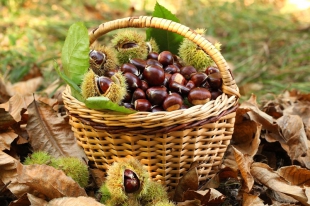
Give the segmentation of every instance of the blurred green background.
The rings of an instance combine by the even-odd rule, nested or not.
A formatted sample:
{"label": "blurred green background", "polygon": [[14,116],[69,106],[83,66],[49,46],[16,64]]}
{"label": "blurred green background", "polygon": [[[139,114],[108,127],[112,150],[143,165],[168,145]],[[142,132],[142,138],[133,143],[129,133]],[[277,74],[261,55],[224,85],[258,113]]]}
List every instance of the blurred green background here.
{"label": "blurred green background", "polygon": [[[248,99],[251,93],[257,94],[259,100],[270,98],[287,90],[296,89],[304,93],[310,93],[310,0],[304,0],[193,0],[157,0],[160,4],[168,9],[178,17],[183,25],[193,28],[205,28],[207,37],[211,42],[218,41],[222,44],[222,53],[225,59],[229,62],[242,95],[242,100]],[[0,0],[0,74],[6,80],[14,83],[42,75],[45,80],[41,90],[59,78],[53,68],[54,61],[60,63],[61,49],[65,39],[68,29],[73,22],[82,21],[90,29],[94,28],[101,23],[111,20],[128,16],[151,15],[156,1],[152,0],[105,0],[101,1],[87,0],[76,1],[70,0],[35,0],[31,1],[25,0]]]}

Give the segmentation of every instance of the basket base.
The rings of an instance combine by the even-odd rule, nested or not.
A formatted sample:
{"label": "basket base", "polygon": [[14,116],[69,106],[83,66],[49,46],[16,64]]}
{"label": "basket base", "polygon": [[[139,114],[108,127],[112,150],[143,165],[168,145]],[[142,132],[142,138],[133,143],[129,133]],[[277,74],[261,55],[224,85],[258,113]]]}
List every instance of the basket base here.
{"label": "basket base", "polygon": [[160,133],[144,135],[142,134],[135,134],[128,132],[112,134],[104,130],[95,129],[91,126],[82,122],[77,118],[70,115],[70,124],[80,146],[82,146],[90,162],[91,167],[100,169],[105,172],[112,163],[123,158],[133,157],[139,160],[146,168],[149,172],[150,176],[153,180],[159,181],[170,189],[174,189],[177,185],[180,179],[188,170],[193,162],[198,161],[200,164],[198,170],[199,180],[200,184],[214,176],[219,169],[224,154],[230,142],[234,128],[235,116],[235,111],[222,117],[216,122],[210,123],[197,127],[180,131],[175,131],[165,134]]}

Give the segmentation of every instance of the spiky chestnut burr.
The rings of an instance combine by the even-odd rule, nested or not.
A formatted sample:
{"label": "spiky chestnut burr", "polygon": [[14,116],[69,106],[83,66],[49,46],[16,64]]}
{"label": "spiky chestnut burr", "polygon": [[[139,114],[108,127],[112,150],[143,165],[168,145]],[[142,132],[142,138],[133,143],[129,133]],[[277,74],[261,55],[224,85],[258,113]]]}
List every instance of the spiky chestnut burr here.
{"label": "spiky chestnut burr", "polygon": [[52,156],[47,153],[43,151],[37,151],[35,152],[34,152],[29,156],[25,159],[24,163],[25,165],[38,164],[43,165],[41,164],[46,164],[46,165],[50,164],[51,160],[52,160]]}
{"label": "spiky chestnut burr", "polygon": [[129,62],[129,60],[133,58],[146,59],[149,49],[147,42],[145,40],[145,35],[136,31],[132,30],[124,30],[119,32],[118,32],[111,41],[113,48],[115,48],[117,57],[119,64],[123,64],[127,62]]}
{"label": "spiky chestnut burr", "polygon": [[116,68],[118,63],[117,60],[115,51],[111,48],[106,46],[97,46],[93,48],[92,48],[89,54],[90,62],[90,67],[94,72],[96,74],[99,76],[103,76],[105,73],[105,72],[113,70]]}
{"label": "spiky chestnut burr", "polygon": [[[188,39],[184,38],[184,39],[179,48],[179,55],[186,65],[191,65],[197,69],[199,71],[204,71],[206,67],[210,66],[214,63],[211,57],[207,54],[198,46],[194,43]],[[196,29],[195,32],[199,34],[203,35],[205,31],[202,29]],[[215,47],[219,50],[220,50],[220,45],[219,43],[215,43]]]}
{"label": "spiky chestnut burr", "polygon": [[86,99],[90,97],[99,96],[104,96],[108,98],[113,102],[119,104],[120,104],[122,100],[125,96],[127,92],[127,87],[125,78],[120,71],[116,72],[111,78],[103,76],[99,76],[95,74],[91,69],[90,71],[89,71],[85,74],[81,87],[82,92],[82,96]]}

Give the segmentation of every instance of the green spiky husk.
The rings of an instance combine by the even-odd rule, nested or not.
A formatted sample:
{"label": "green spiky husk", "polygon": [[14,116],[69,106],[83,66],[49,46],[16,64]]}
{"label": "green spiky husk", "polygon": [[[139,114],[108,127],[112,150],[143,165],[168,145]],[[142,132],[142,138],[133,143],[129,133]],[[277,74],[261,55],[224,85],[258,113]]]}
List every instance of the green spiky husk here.
{"label": "green spiky husk", "polygon": [[101,197],[100,202],[104,204],[111,198],[111,194],[109,190],[106,185],[107,184],[103,184],[99,189],[100,194],[101,192]]}
{"label": "green spiky husk", "polygon": [[81,92],[82,96],[86,99],[90,97],[99,96],[100,96],[100,94],[97,88],[97,86],[95,80],[96,74],[92,71],[94,70],[90,70],[84,75],[82,84],[81,85]]}
{"label": "green spiky husk", "polygon": [[61,158],[54,159],[51,164],[54,168],[61,170],[68,176],[72,178],[75,181],[82,187],[86,187],[88,183],[89,175],[89,173],[87,165],[77,158],[73,157],[59,157]]}
{"label": "green spiky husk", "polygon": [[155,40],[152,38],[149,40],[149,42],[152,48],[152,50],[148,52],[154,52],[159,53],[159,47]]}
{"label": "green spiky husk", "polygon": [[127,88],[126,79],[120,71],[118,71],[111,77],[112,81],[116,84],[113,84],[111,85],[109,90],[104,96],[108,98],[113,102],[119,105],[124,98],[127,92]]}
{"label": "green spiky husk", "polygon": [[167,201],[168,203],[168,198],[167,193],[163,185],[162,186],[159,182],[151,181],[150,179],[148,186],[148,187],[145,194],[141,197],[141,201],[145,203],[142,205],[148,205],[150,206],[155,204],[158,202],[163,201]]}
{"label": "green spiky husk", "polygon": [[118,62],[116,54],[114,49],[107,46],[97,46],[93,48],[91,48],[97,51],[99,51],[105,54],[106,58],[105,63],[102,63],[104,64],[100,66],[95,63],[91,58],[90,60],[90,67],[94,72],[96,74],[99,76],[103,76],[106,71],[110,71],[116,69]]}
{"label": "green spiky husk", "polygon": [[[137,160],[133,158],[129,158],[115,162],[109,167],[107,174],[107,178],[105,183],[111,194],[111,199],[106,202],[107,205],[125,205],[129,202],[133,203],[137,201],[141,195],[146,194],[148,186],[149,175],[141,163]],[[140,181],[140,189],[136,192],[128,195],[125,193],[123,185],[124,185],[123,181],[124,169],[129,169],[135,172],[138,177]]]}
{"label": "green spiky husk", "polygon": [[43,165],[43,164],[47,165],[51,163],[52,159],[52,156],[51,156],[47,153],[43,151],[38,151],[34,152],[29,156],[25,159],[24,164],[27,165],[38,164]]}
{"label": "green spiky husk", "polygon": [[154,204],[150,205],[147,206],[175,206],[175,204],[174,203],[167,200],[162,200],[164,201],[160,201]]}
{"label": "green spiky husk", "polygon": [[205,68],[212,65],[214,62],[211,57],[207,54],[194,43],[191,41],[187,39],[184,39],[179,48],[179,55],[186,65],[191,65],[195,67],[198,71],[204,71]]}
{"label": "green spiky husk", "polygon": [[[129,59],[134,58],[146,59],[148,53],[148,49],[147,45],[145,41],[145,35],[142,34],[132,30],[124,30],[119,32],[118,32],[116,36],[113,38],[111,42],[113,47],[116,51],[116,54],[119,64],[123,64],[129,62]],[[138,45],[135,47],[123,49],[122,45],[126,43],[134,43]]]}

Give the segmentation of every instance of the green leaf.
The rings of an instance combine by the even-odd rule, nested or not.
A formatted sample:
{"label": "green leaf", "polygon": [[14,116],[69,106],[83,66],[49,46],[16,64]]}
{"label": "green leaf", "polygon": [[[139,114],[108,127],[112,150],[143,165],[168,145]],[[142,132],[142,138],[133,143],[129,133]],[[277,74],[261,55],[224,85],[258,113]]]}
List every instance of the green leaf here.
{"label": "green leaf", "polygon": [[[159,47],[160,51],[169,51],[173,53],[173,54],[177,54],[179,46],[183,39],[183,36],[180,35],[166,30],[150,28],[146,30],[147,39],[150,39],[151,37],[155,40]],[[154,17],[158,17],[173,21],[179,23],[179,19],[168,10],[167,9],[156,2],[156,3],[152,16]]]}
{"label": "green leaf", "polygon": [[85,104],[88,108],[98,110],[106,110],[106,109],[120,112],[129,114],[134,113],[137,111],[133,110],[123,107],[125,106],[120,106],[117,104],[110,101],[107,97],[101,96],[99,97],[90,97],[86,99]]}
{"label": "green leaf", "polygon": [[83,23],[79,22],[70,26],[64,45],[62,49],[62,53],[61,57],[64,70],[64,72],[75,84],[80,85],[83,79],[83,76],[87,71],[89,67],[89,40],[87,28],[85,27]]}
{"label": "green leaf", "polygon": [[57,73],[71,88],[71,90],[72,96],[79,100],[79,101],[83,102],[86,100],[82,97],[81,92],[81,88],[67,76],[62,72],[60,71],[59,67],[55,61],[54,66]]}

